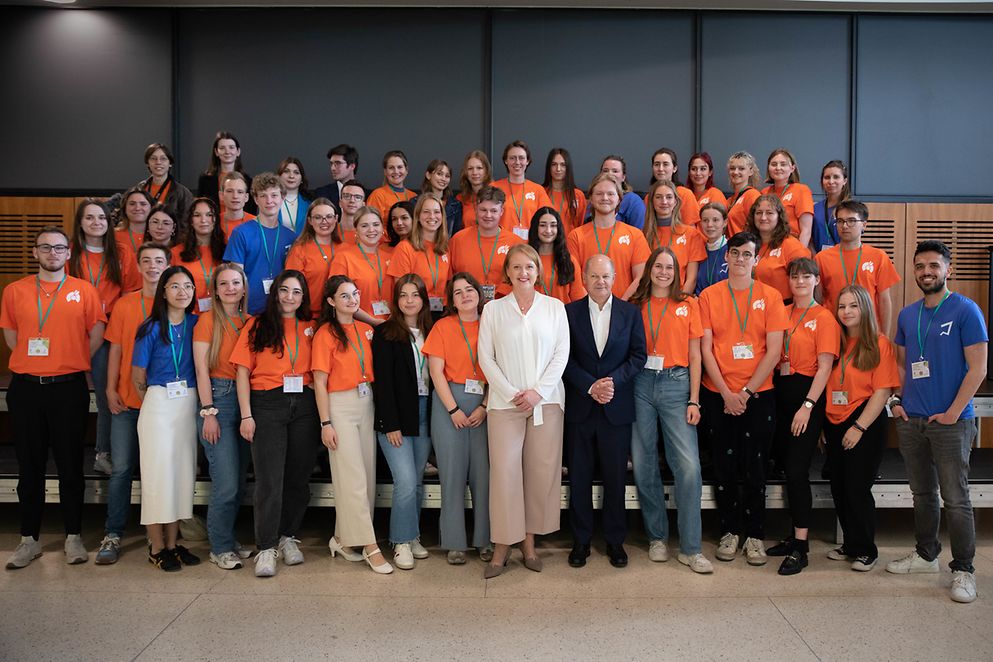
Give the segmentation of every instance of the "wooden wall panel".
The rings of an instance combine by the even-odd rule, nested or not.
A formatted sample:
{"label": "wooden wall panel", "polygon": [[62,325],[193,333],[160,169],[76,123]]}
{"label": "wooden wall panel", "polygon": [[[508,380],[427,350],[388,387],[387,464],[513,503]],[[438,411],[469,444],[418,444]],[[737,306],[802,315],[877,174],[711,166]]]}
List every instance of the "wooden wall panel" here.
{"label": "wooden wall panel", "polygon": [[[885,251],[890,258],[901,277],[901,282],[892,287],[892,299],[895,310],[899,311],[903,306],[907,284],[903,274],[907,247],[906,236],[906,205],[902,203],[868,203],[869,219],[863,238],[865,242]],[[895,334],[895,327],[889,331]]]}

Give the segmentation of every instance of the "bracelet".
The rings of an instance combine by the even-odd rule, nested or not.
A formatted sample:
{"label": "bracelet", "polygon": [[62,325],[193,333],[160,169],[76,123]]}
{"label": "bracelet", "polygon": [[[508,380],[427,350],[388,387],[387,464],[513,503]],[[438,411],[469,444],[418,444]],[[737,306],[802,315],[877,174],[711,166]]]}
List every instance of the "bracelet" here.
{"label": "bracelet", "polygon": [[201,409],[209,409],[214,408],[214,404],[212,403],[206,403],[208,404],[203,404],[201,407]]}
{"label": "bracelet", "polygon": [[254,418],[252,415],[248,415],[250,416],[245,416],[241,418],[242,421]]}
{"label": "bracelet", "polygon": [[804,402],[809,403],[812,407],[816,405],[816,402],[810,398],[809,397],[805,397],[803,401]]}
{"label": "bracelet", "polygon": [[453,415],[455,412],[459,410],[459,406],[457,405],[451,409],[446,412],[450,415]]}
{"label": "bracelet", "polygon": [[697,402],[690,400],[686,402],[687,406],[694,406],[701,409],[701,405]]}
{"label": "bracelet", "polygon": [[748,394],[750,398],[755,396],[755,392],[750,389],[746,386],[744,386],[741,390]]}
{"label": "bracelet", "polygon": [[331,425],[333,423],[329,420],[325,420],[320,422],[321,427],[323,428]]}
{"label": "bracelet", "polygon": [[855,421],[852,425],[855,429],[862,433],[864,433],[868,430],[857,422],[859,421]]}

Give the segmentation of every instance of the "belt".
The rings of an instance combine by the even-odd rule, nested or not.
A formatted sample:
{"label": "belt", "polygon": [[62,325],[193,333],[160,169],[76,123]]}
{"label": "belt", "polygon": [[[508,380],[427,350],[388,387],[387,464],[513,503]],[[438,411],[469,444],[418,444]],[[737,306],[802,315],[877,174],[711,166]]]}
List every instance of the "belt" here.
{"label": "belt", "polygon": [[83,378],[84,372],[69,373],[71,374],[48,376],[39,376],[21,373],[14,373],[13,378],[37,384],[53,384],[74,381]]}

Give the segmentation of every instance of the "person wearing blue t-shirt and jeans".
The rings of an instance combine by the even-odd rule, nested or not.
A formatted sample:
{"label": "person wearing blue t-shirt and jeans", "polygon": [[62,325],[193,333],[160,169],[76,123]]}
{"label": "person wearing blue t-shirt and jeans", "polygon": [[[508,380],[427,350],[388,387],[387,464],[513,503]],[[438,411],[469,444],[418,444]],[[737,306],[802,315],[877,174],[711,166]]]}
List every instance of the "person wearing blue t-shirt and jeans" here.
{"label": "person wearing blue t-shirt and jeans", "polygon": [[951,251],[940,241],[922,241],[916,248],[913,265],[915,279],[925,298],[904,308],[899,315],[895,342],[898,347],[898,364],[903,385],[902,394],[892,395],[889,404],[896,421],[901,453],[905,461],[914,502],[916,548],[910,554],[887,565],[887,571],[895,574],[938,573],[940,507],[939,492],[945,508],[953,558],[949,566],[952,571],[951,598],[957,602],[971,602],[977,597],[973,563],[975,552],[975,522],[968,487],[970,453],[977,431],[972,399],[986,375],[988,334],[981,310],[975,302],[948,289],[946,281],[951,272]]}

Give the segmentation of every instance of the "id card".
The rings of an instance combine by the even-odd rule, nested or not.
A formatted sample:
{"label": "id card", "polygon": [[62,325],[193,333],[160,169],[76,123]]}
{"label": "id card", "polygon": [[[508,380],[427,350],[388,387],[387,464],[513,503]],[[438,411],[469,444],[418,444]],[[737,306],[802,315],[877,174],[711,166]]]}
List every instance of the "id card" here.
{"label": "id card", "polygon": [[924,360],[911,363],[912,373],[912,379],[918,379],[927,378],[930,376],[929,367],[929,361]]}
{"label": "id card", "polygon": [[496,291],[496,286],[494,285],[483,284],[481,287],[483,295],[484,301],[490,301],[494,299]]}
{"label": "id card", "polygon": [[383,300],[372,301],[372,310],[373,314],[377,316],[386,315],[390,315],[390,310],[389,306],[387,302]]}
{"label": "id card", "polygon": [[514,234],[525,241],[527,241],[529,236],[529,228],[516,227],[512,230]]}
{"label": "id card", "polygon": [[425,380],[419,378],[417,381],[418,396],[425,396],[429,395],[429,391],[428,386]]}
{"label": "id card", "polygon": [[783,360],[779,365],[779,374],[782,376],[788,376],[792,374],[791,371],[790,364],[789,360]]}
{"label": "id card", "polygon": [[664,364],[664,357],[657,355],[649,355],[646,361],[645,368],[648,369],[659,371],[663,370]]}
{"label": "id card", "polygon": [[362,382],[357,385],[358,395],[361,398],[369,397],[371,394],[371,390],[370,386],[368,382]]}
{"label": "id card", "polygon": [[733,360],[750,360],[754,358],[753,346],[750,344],[740,343],[734,345],[732,349]]}
{"label": "id card", "polygon": [[206,312],[211,310],[212,305],[212,301],[211,297],[207,297],[203,298],[198,298],[198,305],[200,312]]}
{"label": "id card", "polygon": [[263,279],[262,282],[264,292],[267,296],[269,294],[271,287],[274,281],[273,279]]}
{"label": "id card", "polygon": [[849,404],[848,399],[848,391],[832,391],[831,393],[832,405],[837,405],[846,406]]}
{"label": "id card", "polygon": [[176,399],[186,397],[189,392],[186,380],[168,382],[166,385],[168,399]]}
{"label": "id card", "polygon": [[466,379],[465,384],[465,392],[471,394],[477,394],[482,395],[484,392],[483,384],[480,380],[472,379]]}
{"label": "id card", "polygon": [[44,357],[49,355],[50,339],[43,337],[35,337],[30,339],[29,337],[27,355],[30,356],[40,356]]}
{"label": "id card", "polygon": [[303,375],[284,375],[283,382],[283,393],[303,393]]}
{"label": "id card", "polygon": [[429,303],[430,311],[435,312],[443,312],[443,302],[441,297],[433,297],[429,297]]}

